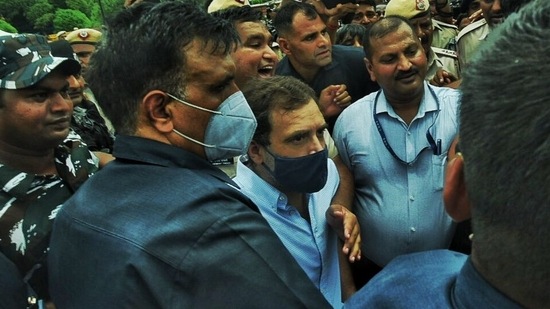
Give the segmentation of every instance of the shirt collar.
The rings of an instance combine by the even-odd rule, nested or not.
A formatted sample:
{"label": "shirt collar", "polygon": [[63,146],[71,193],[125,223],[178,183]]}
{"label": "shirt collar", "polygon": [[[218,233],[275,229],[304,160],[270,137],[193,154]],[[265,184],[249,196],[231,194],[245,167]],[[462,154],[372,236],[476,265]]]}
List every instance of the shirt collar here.
{"label": "shirt collar", "polygon": [[[426,113],[439,110],[438,102],[436,101],[435,92],[433,92],[433,88],[424,80],[424,94],[420,103],[419,109],[417,115],[418,119],[419,118],[423,117]],[[376,105],[376,114],[387,113],[393,117],[397,117],[392,107],[387,101],[385,96],[383,90],[379,90],[381,95],[375,94],[378,98]]]}
{"label": "shirt collar", "polygon": [[521,306],[514,302],[492,286],[489,282],[487,282],[475,268],[471,260],[471,257],[469,257],[460,272],[453,290],[452,291],[451,298],[455,308],[521,308]]}

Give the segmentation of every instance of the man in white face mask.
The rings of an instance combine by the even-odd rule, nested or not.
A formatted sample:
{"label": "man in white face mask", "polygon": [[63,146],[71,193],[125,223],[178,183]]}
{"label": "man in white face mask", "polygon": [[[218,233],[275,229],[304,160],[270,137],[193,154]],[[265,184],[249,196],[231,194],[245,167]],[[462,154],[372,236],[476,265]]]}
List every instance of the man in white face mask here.
{"label": "man in white face mask", "polygon": [[333,230],[328,223],[325,215],[338,188],[339,178],[335,164],[328,157],[324,134],[328,126],[314,98],[315,94],[310,87],[293,77],[276,76],[268,79],[250,81],[243,89],[258,122],[258,126],[248,151],[248,160],[243,157],[237,166],[237,175],[234,179],[246,195],[254,201],[273,229],[312,281],[334,308],[341,307],[343,300],[355,292],[355,288],[346,256],[338,244],[338,233],[345,234],[360,233],[355,216],[342,206],[340,211],[347,212],[353,217],[354,226],[345,228],[340,226]]}
{"label": "man in white face mask", "polygon": [[234,182],[209,162],[242,154],[246,151],[256,126],[254,115],[234,81],[235,67],[231,54],[238,42],[238,36],[228,22],[214,18],[193,4],[172,1],[155,4],[144,2],[121,12],[107,28],[106,39],[91,61],[88,80],[100,102],[109,102],[105,109],[119,133],[116,139],[113,154],[116,158],[94,182],[78,191],[78,196],[67,202],[59,212],[51,241],[51,292],[58,308],[221,308],[265,307],[269,305],[284,308],[329,308],[328,304],[277,237],[251,201],[238,191]]}

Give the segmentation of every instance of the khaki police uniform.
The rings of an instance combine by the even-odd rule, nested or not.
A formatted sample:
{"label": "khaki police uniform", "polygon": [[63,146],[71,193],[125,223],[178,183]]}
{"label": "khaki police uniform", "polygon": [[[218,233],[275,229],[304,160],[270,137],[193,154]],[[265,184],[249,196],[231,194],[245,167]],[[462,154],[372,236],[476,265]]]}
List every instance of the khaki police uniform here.
{"label": "khaki police uniform", "polygon": [[485,40],[490,32],[490,28],[485,19],[482,19],[468,25],[460,31],[457,37],[457,49],[459,60],[460,68],[464,69],[481,42]]}
{"label": "khaki police uniform", "polygon": [[433,32],[432,46],[434,47],[456,51],[456,38],[458,34],[458,28],[454,25],[449,24],[436,20],[432,18]]}
{"label": "khaki police uniform", "polygon": [[[448,50],[440,49],[432,47],[427,55],[428,61],[428,68],[425,79],[426,81],[430,81],[435,75],[438,69],[442,69],[454,75],[458,78],[460,76],[458,68],[456,66],[456,52]],[[450,56],[454,53],[454,57]],[[436,54],[435,50],[439,51]]]}

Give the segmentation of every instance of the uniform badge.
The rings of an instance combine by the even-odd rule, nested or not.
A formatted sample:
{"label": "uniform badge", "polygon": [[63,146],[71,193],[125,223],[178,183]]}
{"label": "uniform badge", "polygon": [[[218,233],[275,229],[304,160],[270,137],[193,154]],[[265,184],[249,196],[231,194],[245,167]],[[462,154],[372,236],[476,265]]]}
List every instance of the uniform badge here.
{"label": "uniform badge", "polygon": [[416,9],[420,11],[422,11],[426,10],[426,5],[425,0],[416,0]]}
{"label": "uniform badge", "polygon": [[86,31],[80,31],[78,34],[79,37],[84,40],[89,36],[89,33]]}

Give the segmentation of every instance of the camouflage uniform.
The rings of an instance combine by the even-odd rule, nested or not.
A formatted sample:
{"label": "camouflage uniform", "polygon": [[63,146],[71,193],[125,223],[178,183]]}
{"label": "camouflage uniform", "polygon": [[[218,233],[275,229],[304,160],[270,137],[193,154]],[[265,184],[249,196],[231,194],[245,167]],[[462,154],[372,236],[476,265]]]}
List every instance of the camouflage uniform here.
{"label": "camouflage uniform", "polygon": [[[77,134],[71,131],[63,142],[53,150],[57,175],[42,175],[30,174],[13,168],[6,162],[0,162],[0,241],[0,251],[15,264],[21,274],[41,299],[48,299],[46,259],[53,220],[62,203],[91,175],[98,170],[98,160],[88,149]],[[0,89],[20,90],[30,87],[41,81],[53,70],[59,68],[66,76],[78,74],[81,67],[77,60],[52,56],[46,37],[32,34],[10,34],[0,36]]]}
{"label": "camouflage uniform", "polygon": [[63,202],[67,200],[82,183],[98,169],[98,160],[88,149],[76,133],[71,132],[64,142],[55,149],[55,163],[58,175],[38,175],[25,173],[0,163],[0,185],[2,189],[0,193],[0,250],[11,260],[16,264],[22,274],[26,274],[34,267],[40,267],[33,275],[30,281],[31,285],[39,296],[47,295],[46,256],[53,221]]}

